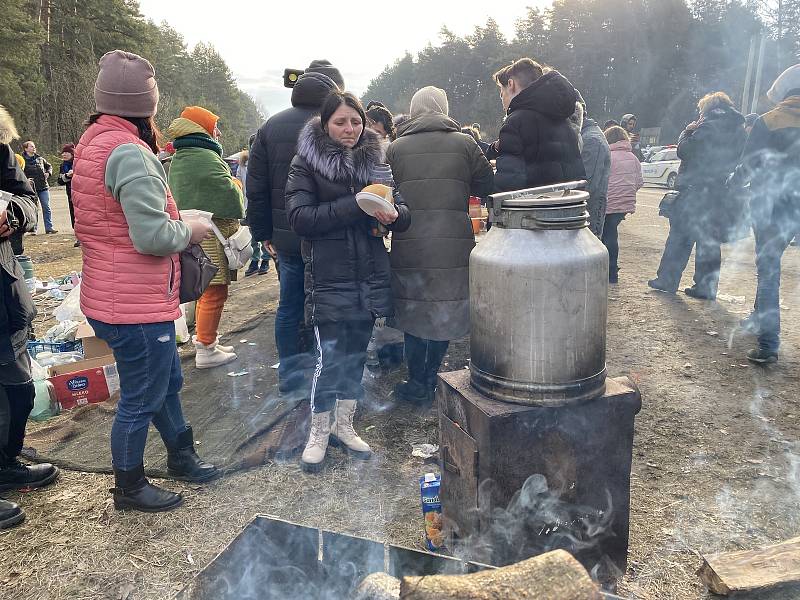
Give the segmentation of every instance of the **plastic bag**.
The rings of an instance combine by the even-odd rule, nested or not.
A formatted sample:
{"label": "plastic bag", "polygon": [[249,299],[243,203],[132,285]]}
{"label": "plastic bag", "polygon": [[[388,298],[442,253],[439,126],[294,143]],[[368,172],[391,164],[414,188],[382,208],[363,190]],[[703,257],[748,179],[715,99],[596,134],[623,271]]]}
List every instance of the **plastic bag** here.
{"label": "plastic bag", "polygon": [[29,416],[29,418],[35,421],[43,421],[60,413],[60,406],[55,397],[55,391],[51,382],[47,380],[35,381],[35,392],[34,406]]}
{"label": "plastic bag", "polygon": [[176,343],[180,345],[189,342],[191,338],[187,323],[185,305],[181,305],[180,307],[182,315],[175,321]]}
{"label": "plastic bag", "polygon": [[74,341],[79,324],[78,322],[70,320],[65,320],[50,328],[44,335],[42,339],[45,341],[54,342]]}
{"label": "plastic bag", "polygon": [[31,358],[31,367],[32,377],[34,381],[39,381],[47,379],[48,375],[48,370],[44,367],[39,364],[35,359]]}
{"label": "plastic bag", "polygon": [[80,306],[80,292],[81,286],[79,282],[68,294],[59,307],[53,311],[53,316],[59,321],[76,321],[81,322],[87,320],[82,312]]}

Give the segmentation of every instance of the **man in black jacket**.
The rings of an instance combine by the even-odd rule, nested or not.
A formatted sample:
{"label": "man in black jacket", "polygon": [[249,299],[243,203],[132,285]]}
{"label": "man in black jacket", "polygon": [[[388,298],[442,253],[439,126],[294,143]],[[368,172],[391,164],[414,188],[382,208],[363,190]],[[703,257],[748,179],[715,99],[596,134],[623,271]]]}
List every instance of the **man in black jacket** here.
{"label": "man in black jacket", "polygon": [[[33,407],[35,388],[32,380],[30,359],[27,350],[28,333],[36,311],[24,280],[24,273],[14,256],[9,239],[16,230],[31,231],[37,221],[35,195],[25,175],[20,169],[9,143],[16,135],[14,124],[7,112],[0,105],[0,189],[4,192],[0,209],[0,303],[0,491],[48,485],[58,477],[58,470],[50,464],[24,465],[18,459],[23,443],[27,418]],[[21,523],[25,515],[16,504],[0,499],[0,530]]]}
{"label": "man in black jacket", "polygon": [[567,120],[575,112],[578,95],[572,84],[557,71],[544,72],[541,66],[529,58],[523,58],[495,73],[494,78],[499,87],[502,101],[507,116],[500,130],[498,141],[493,144],[487,158],[496,158],[496,188],[502,192],[584,179],[585,173],[577,136]]}
{"label": "man in black jacket", "polygon": [[[33,141],[28,141],[23,144],[23,157],[25,161],[24,173],[32,182],[41,205],[46,234],[54,234],[59,232],[54,227],[52,221],[52,213],[50,205],[49,184],[48,178],[52,175],[53,169],[52,165],[43,157],[37,154],[35,145]],[[38,222],[34,224],[34,233],[37,231]]]}
{"label": "man in black jacket", "polygon": [[305,295],[304,286],[304,266],[300,251],[300,241],[289,225],[285,204],[285,189],[291,162],[295,154],[298,136],[305,123],[319,112],[324,100],[332,90],[344,90],[344,81],[340,72],[328,60],[314,60],[298,79],[292,91],[291,107],[270,117],[258,131],[250,152],[247,179],[248,203],[247,218],[253,235],[276,260],[280,282],[280,298],[275,320],[275,338],[280,361],[279,372],[279,389],[281,393],[303,392],[304,366],[312,364],[300,354],[301,345],[300,332],[303,321]]}

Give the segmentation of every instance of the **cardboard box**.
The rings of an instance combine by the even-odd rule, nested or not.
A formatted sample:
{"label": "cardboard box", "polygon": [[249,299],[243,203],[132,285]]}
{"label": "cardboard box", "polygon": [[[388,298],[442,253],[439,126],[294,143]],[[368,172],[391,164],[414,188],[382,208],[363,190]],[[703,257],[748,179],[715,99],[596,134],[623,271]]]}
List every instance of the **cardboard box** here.
{"label": "cardboard box", "polygon": [[110,347],[102,340],[96,337],[93,328],[85,321],[78,326],[76,333],[76,339],[82,339],[84,358],[88,359],[112,355],[113,353]]}
{"label": "cardboard box", "polygon": [[63,410],[94,403],[102,402],[110,398],[112,394],[119,390],[119,380],[113,356],[86,360],[50,368],[52,375],[49,379],[53,386],[56,398]]}
{"label": "cardboard box", "polygon": [[63,410],[107,400],[119,389],[119,379],[112,351],[104,341],[96,337],[89,323],[81,323],[75,335],[83,341],[84,360],[73,363],[51,366],[49,380],[53,386],[57,400]]}

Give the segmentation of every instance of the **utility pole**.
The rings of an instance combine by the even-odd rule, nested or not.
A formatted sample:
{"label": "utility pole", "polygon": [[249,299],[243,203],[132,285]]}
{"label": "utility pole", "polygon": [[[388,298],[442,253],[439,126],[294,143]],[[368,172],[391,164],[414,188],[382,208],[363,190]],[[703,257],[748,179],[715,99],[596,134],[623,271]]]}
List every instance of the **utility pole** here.
{"label": "utility pole", "polygon": [[747,110],[753,71],[753,64],[755,59],[756,45],[756,37],[755,35],[751,37],[745,80],[742,96],[741,108],[742,113],[746,114],[749,111]]}
{"label": "utility pole", "polygon": [[766,42],[766,35],[762,35],[759,50],[756,72],[752,103],[750,112],[757,112],[758,101],[760,96],[760,92],[762,83],[763,66]]}

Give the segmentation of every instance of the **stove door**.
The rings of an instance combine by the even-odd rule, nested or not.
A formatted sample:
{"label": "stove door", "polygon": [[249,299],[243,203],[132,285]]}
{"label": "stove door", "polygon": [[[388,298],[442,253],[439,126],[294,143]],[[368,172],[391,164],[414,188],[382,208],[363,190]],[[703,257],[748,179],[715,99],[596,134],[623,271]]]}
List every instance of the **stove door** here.
{"label": "stove door", "polygon": [[444,414],[440,413],[440,448],[442,475],[440,495],[446,532],[451,533],[462,539],[469,535],[477,532],[478,476],[478,453],[476,441]]}

